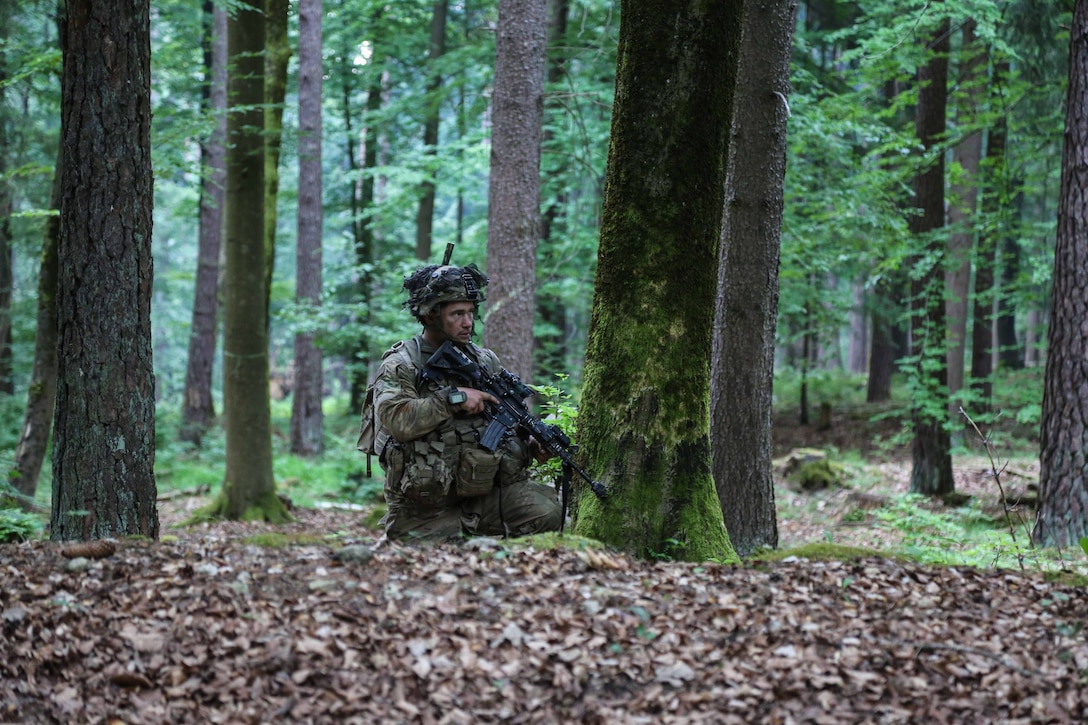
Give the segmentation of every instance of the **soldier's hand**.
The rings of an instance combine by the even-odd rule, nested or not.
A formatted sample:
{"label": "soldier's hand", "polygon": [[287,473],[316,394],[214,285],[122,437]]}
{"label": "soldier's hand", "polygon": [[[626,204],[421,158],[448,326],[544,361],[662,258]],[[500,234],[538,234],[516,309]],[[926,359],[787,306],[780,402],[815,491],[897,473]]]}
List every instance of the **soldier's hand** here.
{"label": "soldier's hand", "polygon": [[534,437],[530,435],[528,442],[530,451],[537,463],[543,464],[555,456],[552,452],[540,444],[540,442]]}
{"label": "soldier's hand", "polygon": [[466,401],[458,406],[458,411],[469,414],[480,414],[484,412],[488,403],[496,403],[500,402],[492,394],[473,388],[466,388],[462,387],[461,389],[466,395]]}

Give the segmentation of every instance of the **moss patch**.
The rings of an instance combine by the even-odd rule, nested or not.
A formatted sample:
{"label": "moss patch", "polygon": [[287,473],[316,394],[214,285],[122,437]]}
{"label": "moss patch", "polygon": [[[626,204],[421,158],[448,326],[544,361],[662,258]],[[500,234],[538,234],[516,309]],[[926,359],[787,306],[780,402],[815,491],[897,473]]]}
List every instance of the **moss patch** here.
{"label": "moss patch", "polygon": [[547,532],[508,540],[504,544],[511,549],[517,549],[532,548],[540,550],[552,550],[561,549],[577,551],[589,549],[602,549],[606,548],[605,544],[595,539],[568,533],[561,534],[557,532]]}
{"label": "moss patch", "polygon": [[859,547],[820,542],[806,544],[796,548],[758,552],[744,561],[751,563],[764,562],[776,562],[791,557],[802,558],[815,561],[846,561],[871,557],[876,557],[899,561],[910,561],[903,557],[884,551]]}

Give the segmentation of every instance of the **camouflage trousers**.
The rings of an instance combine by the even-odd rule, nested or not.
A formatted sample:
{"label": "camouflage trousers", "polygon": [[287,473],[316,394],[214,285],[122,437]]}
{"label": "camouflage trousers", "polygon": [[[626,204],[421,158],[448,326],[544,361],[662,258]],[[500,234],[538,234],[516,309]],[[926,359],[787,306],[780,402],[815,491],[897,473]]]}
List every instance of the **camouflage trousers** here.
{"label": "camouflage trousers", "polygon": [[444,507],[428,508],[414,506],[407,502],[391,505],[383,521],[388,537],[395,539],[445,539],[466,536],[501,536],[507,533],[513,537],[560,530],[563,513],[554,488],[527,480],[523,480],[503,487],[496,486],[486,495],[468,498],[454,498]]}

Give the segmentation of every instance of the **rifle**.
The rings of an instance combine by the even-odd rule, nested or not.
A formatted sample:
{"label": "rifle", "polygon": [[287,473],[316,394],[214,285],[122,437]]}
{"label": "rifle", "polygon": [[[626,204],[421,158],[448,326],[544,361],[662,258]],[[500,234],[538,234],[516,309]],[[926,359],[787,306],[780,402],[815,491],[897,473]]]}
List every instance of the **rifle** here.
{"label": "rifle", "polygon": [[556,424],[547,425],[528,410],[523,400],[535,395],[535,391],[521,381],[519,377],[502,368],[493,376],[487,368],[476,363],[463,350],[447,339],[426,362],[420,379],[439,382],[444,378],[452,378],[464,385],[489,393],[497,399],[499,403],[488,403],[484,415],[490,422],[480,441],[480,446],[493,453],[507,435],[520,430],[534,437],[542,447],[561,459],[564,469],[564,511],[566,507],[566,486],[569,482],[571,470],[586,481],[595,495],[602,500],[608,495],[606,487],[593,479],[573,461],[573,455],[578,449]]}

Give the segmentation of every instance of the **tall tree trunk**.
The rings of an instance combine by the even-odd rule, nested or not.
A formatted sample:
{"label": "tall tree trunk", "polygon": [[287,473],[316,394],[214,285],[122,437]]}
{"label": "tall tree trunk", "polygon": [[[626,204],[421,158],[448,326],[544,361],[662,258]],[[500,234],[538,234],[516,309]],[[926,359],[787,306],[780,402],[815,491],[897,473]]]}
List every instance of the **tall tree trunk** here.
{"label": "tall tree trunk", "polygon": [[[1023,368],[1022,347],[1016,333],[1015,309],[1014,298],[1020,272],[1021,252],[1019,242],[1013,233],[1007,233],[999,242],[998,268],[1000,275],[1000,284],[997,299],[996,323],[997,361],[1002,368],[1016,370]],[[1022,194],[1017,199],[1017,206],[1022,205]]]}
{"label": "tall tree trunk", "polygon": [[[992,403],[992,385],[994,336],[995,286],[995,270],[997,241],[1003,234],[1007,219],[1007,211],[1002,201],[1008,194],[1008,172],[1005,159],[1007,132],[1007,117],[1002,114],[997,117],[987,133],[986,156],[986,179],[981,205],[983,218],[996,221],[989,223],[980,231],[976,253],[974,317],[972,327],[971,383],[973,394],[977,401],[973,416],[989,414]],[[1010,70],[1008,62],[995,63],[994,74],[998,84],[1002,85]]]}
{"label": "tall tree trunk", "polygon": [[868,359],[870,340],[868,321],[868,315],[865,303],[865,288],[862,280],[855,280],[852,285],[853,293],[852,297],[853,303],[848,317],[849,337],[847,359],[847,373],[858,375],[868,373]]}
{"label": "tall tree trunk", "polygon": [[930,45],[930,59],[919,71],[919,93],[917,109],[917,136],[927,153],[924,165],[914,178],[915,204],[922,212],[911,216],[910,230],[925,247],[924,252],[913,259],[912,290],[912,354],[918,358],[915,372],[918,391],[912,402],[913,441],[911,483],[911,492],[930,495],[944,495],[954,490],[951,461],[951,443],[946,424],[947,400],[947,360],[945,344],[946,329],[944,312],[942,263],[946,250],[943,243],[933,232],[944,226],[944,153],[937,145],[944,135],[946,122],[949,21],[945,19],[936,30]]}
{"label": "tall tree trunk", "polygon": [[577,510],[575,531],[642,556],[667,555],[694,561],[735,559],[712,478],[710,440],[710,365],[727,158],[741,29],[741,3],[695,3],[687,0],[627,0],[621,10],[616,86],[592,317],[578,430],[590,467],[613,492],[603,502],[583,492]]}
{"label": "tall tree trunk", "polygon": [[275,245],[278,217],[279,166],[282,142],[282,122],[286,92],[288,67],[291,51],[288,39],[288,22],[289,0],[260,0],[265,3],[264,92],[265,166],[264,170],[265,204],[264,240],[265,248],[265,270],[264,289],[267,309],[269,305],[275,264]]}
{"label": "tall tree trunk", "polygon": [[[298,228],[296,272],[296,300],[299,306],[317,310],[321,304],[322,280],[322,127],[322,0],[302,0],[299,4],[299,195],[297,221]],[[291,432],[291,451],[303,456],[313,456],[323,451],[323,396],[322,351],[314,345],[314,332],[308,326],[307,331],[296,333],[294,350],[295,378],[293,389]]]}
{"label": "tall tree trunk", "polygon": [[[436,155],[439,133],[440,105],[442,78],[437,69],[439,60],[445,53],[447,9],[447,0],[434,0],[432,7],[432,18],[430,28],[429,54],[430,78],[427,85],[427,97],[424,127],[424,152],[426,159],[432,161]],[[424,171],[425,179],[421,186],[421,194],[417,213],[416,236],[416,258],[422,261],[429,260],[431,253],[436,186],[435,181],[435,170],[428,164]]]}
{"label": "tall tree trunk", "polygon": [[497,34],[494,79],[488,208],[487,272],[490,278],[484,339],[508,368],[528,380],[531,376],[537,250],[541,229],[540,200],[540,168],[545,67],[545,41],[547,21],[547,0],[499,0],[499,16]]}
{"label": "tall tree trunk", "polygon": [[899,320],[900,312],[905,307],[904,298],[905,281],[899,275],[894,272],[880,278],[875,287],[871,312],[872,317],[869,362],[869,374],[867,384],[867,402],[872,403],[891,400],[891,387],[893,376],[897,369],[897,362],[907,349],[908,334]]}
{"label": "tall tree trunk", "polygon": [[223,358],[224,378],[224,410],[226,441],[226,471],[222,490],[204,513],[231,519],[286,521],[290,518],[275,492],[272,463],[267,316],[267,294],[265,290],[265,186],[264,114],[260,107],[265,98],[263,53],[265,41],[265,18],[263,0],[256,0],[253,4],[240,7],[228,22],[228,45],[231,71],[228,88],[230,112],[228,118],[227,185],[225,228],[226,262]]}
{"label": "tall tree trunk", "polygon": [[204,169],[201,187],[198,255],[181,426],[179,432],[180,440],[200,446],[203,434],[215,419],[212,383],[218,324],[218,288],[225,193],[227,46],[227,9],[206,1],[205,14],[211,19],[205,53],[206,82],[204,88],[206,106],[216,121],[209,139],[200,146]]}
{"label": "tall tree trunk", "polygon": [[[38,279],[37,318],[34,358],[23,425],[15,453],[13,466],[8,476],[9,480],[19,492],[31,499],[35,496],[53,424],[57,379],[57,351],[58,339],[57,306],[58,252],[60,221],[59,214],[63,191],[61,175],[65,166],[62,142],[58,148],[49,208],[58,212],[47,219],[44,230]],[[29,502],[24,502],[24,508],[29,507]]]}
{"label": "tall tree trunk", "polygon": [[1088,0],[1076,0],[1073,16],[1059,210],[1053,279],[1054,285],[1049,329],[1042,415],[1039,502],[1033,534],[1034,541],[1043,545],[1072,545],[1088,535],[1088,358],[1084,353],[1088,346],[1088,235],[1088,168],[1083,161],[1088,155]]}
{"label": "tall tree trunk", "polygon": [[727,531],[734,547],[742,557],[762,547],[777,548],[778,538],[772,469],[772,399],[784,178],[785,174],[790,59],[796,8],[794,0],[779,0],[765,3],[745,2],[743,12],[744,35],[740,47],[738,83],[736,87],[720,254],[711,371],[711,397],[713,473]]}
{"label": "tall tree trunk", "polygon": [[[953,163],[960,171],[954,175],[956,181],[950,190],[951,200],[948,210],[950,230],[947,267],[945,275],[946,293],[948,387],[952,420],[958,421],[958,410],[963,402],[960,392],[964,385],[965,360],[971,274],[971,252],[974,245],[979,169],[982,153],[982,129],[970,131],[953,150]],[[963,24],[961,56],[966,56],[959,72],[959,86],[962,94],[957,107],[957,122],[961,128],[971,128],[977,117],[983,94],[982,74],[986,61],[986,55],[975,34],[976,22],[971,18]],[[958,431],[962,426],[954,425]]]}
{"label": "tall tree trunk", "polygon": [[155,442],[155,411],[150,312],[152,284],[151,234],[153,198],[150,137],[150,24],[148,0],[113,3],[107,13],[93,0],[68,0],[62,90],[63,163],[57,299],[59,342],[52,498],[51,539],[82,540],[135,535],[157,538],[159,529],[154,472]]}
{"label": "tall tree trunk", "polygon": [[[567,305],[558,295],[550,294],[538,287],[536,307],[546,330],[555,330],[554,334],[549,332],[534,339],[534,377],[543,380],[553,380],[555,375],[566,370],[567,332]],[[565,180],[568,165],[564,154],[559,154],[550,170],[545,172],[558,180],[553,186],[558,189],[555,198],[545,202],[541,220],[541,256],[543,267],[547,270],[554,255],[552,251],[562,232],[559,228],[568,198]],[[548,45],[545,95],[559,85],[566,76],[567,53],[565,49],[570,0],[554,0],[549,3]],[[542,139],[542,153],[546,159],[555,134],[546,126]],[[566,112],[549,106],[545,110],[548,115]]]}
{"label": "tall tree trunk", "polygon": [[13,274],[11,220],[13,209],[13,198],[12,187],[7,176],[7,168],[12,146],[7,133],[9,107],[5,98],[9,81],[6,71],[7,66],[6,51],[13,6],[0,2],[0,394],[14,395],[14,386],[12,364],[12,316],[11,311]]}
{"label": "tall tree trunk", "polygon": [[[371,319],[373,245],[374,237],[370,213],[374,202],[374,184],[372,175],[359,173],[376,165],[376,134],[371,123],[363,128],[363,161],[361,165],[356,143],[355,112],[352,100],[354,93],[354,48],[340,48],[339,56],[347,67],[342,69],[340,75],[342,82],[340,93],[346,140],[346,163],[351,187],[349,191],[353,253],[355,266],[354,283],[354,297],[360,309],[353,323],[364,329]],[[360,410],[363,404],[369,375],[370,354],[369,336],[364,332],[358,335],[350,349],[348,371],[350,377],[349,390],[350,410]],[[381,108],[381,82],[380,63],[373,55],[369,64],[370,81],[366,107],[367,114],[376,113]],[[372,18],[372,23],[377,24],[381,17],[379,11]],[[345,11],[345,0],[340,0],[339,9]]]}

